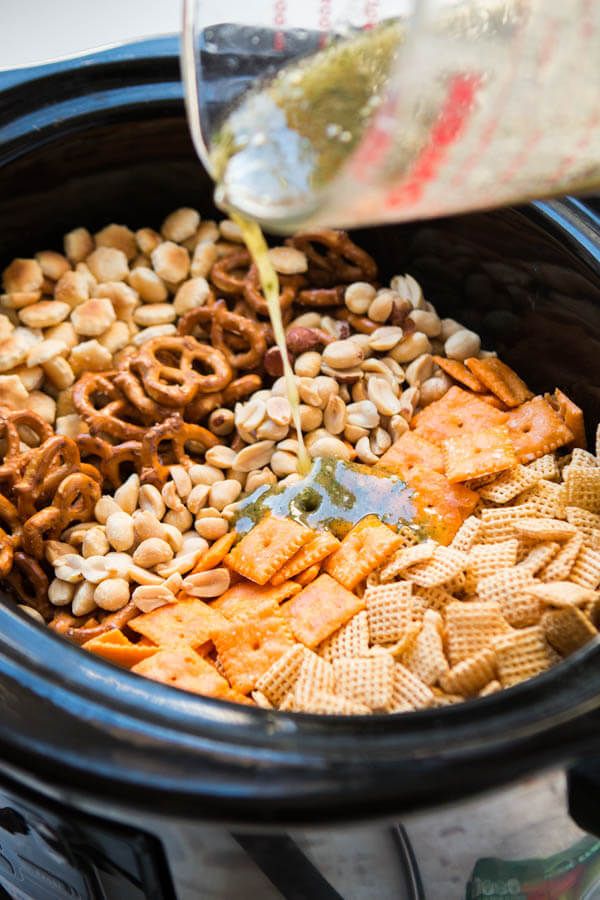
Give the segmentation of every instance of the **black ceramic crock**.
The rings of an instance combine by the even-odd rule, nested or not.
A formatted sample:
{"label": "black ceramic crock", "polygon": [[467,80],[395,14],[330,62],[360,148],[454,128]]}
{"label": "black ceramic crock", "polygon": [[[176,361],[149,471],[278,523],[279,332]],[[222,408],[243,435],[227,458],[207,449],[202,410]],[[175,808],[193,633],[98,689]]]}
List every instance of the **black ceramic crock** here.
{"label": "black ceramic crock", "polygon": [[[276,713],[207,699],[144,680],[86,653],[25,618],[8,602],[0,604],[0,771],[69,801],[77,809],[99,796],[123,809],[243,823],[327,822],[404,813],[457,800],[551,765],[578,766],[579,779],[573,778],[574,813],[588,829],[600,829],[593,758],[600,755],[600,642],[596,641],[544,675],[502,693],[454,707],[401,715],[345,718]],[[168,211],[184,204],[212,214],[212,185],[196,158],[186,129],[175,39],[158,39],[32,69],[0,73],[0,266],[45,247],[61,248],[62,233],[81,224],[93,230],[111,221],[156,227]],[[485,347],[494,347],[540,392],[558,385],[584,407],[590,424],[600,420],[600,223],[584,202],[568,199],[450,219],[363,231],[356,239],[375,255],[386,275],[410,270],[443,316],[450,314],[482,334]]]}

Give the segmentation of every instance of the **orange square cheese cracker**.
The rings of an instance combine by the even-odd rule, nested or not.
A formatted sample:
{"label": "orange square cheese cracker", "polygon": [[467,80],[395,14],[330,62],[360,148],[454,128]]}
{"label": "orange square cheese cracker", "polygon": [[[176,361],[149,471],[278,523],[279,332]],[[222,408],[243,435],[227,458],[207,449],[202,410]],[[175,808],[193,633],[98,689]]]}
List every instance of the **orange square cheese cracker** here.
{"label": "orange square cheese cracker", "polygon": [[224,622],[223,615],[199,598],[183,598],[172,604],[164,606],[130,620],[127,626],[148,638],[161,647],[198,648],[209,641],[212,628]]}
{"label": "orange square cheese cracker", "polygon": [[422,437],[414,431],[406,431],[380,458],[375,467],[385,467],[397,472],[406,481],[415,467],[423,467],[440,473],[444,473],[444,459],[443,454],[439,447]]}
{"label": "orange square cheese cracker", "polygon": [[497,397],[508,407],[512,408],[520,405],[533,396],[524,381],[508,366],[496,357],[487,357],[483,359],[473,357],[466,360],[465,365],[488,390]]}
{"label": "orange square cheese cracker", "polygon": [[287,581],[277,586],[268,585],[260,586],[248,581],[241,581],[230,588],[210,605],[228,619],[240,621],[252,618],[253,614],[258,607],[266,603],[276,606],[298,593],[302,589],[295,581]]}
{"label": "orange square cheese cracker", "polygon": [[237,702],[245,702],[246,698],[238,696],[230,687],[228,682],[212,664],[189,648],[162,649],[152,657],[137,664],[132,671],[151,679],[174,687],[202,695]]}
{"label": "orange square cheese cracker", "polygon": [[479,393],[478,398],[489,405],[499,410],[506,411],[508,408],[498,397],[490,393],[480,394]]}
{"label": "orange square cheese cracker", "polygon": [[557,411],[574,436],[573,443],[573,447],[585,449],[587,445],[583,412],[571,399],[558,388],[556,388],[553,396],[546,398]]}
{"label": "orange square cheese cracker", "polygon": [[212,639],[217,650],[219,660],[223,670],[233,688],[243,694],[247,694],[255,688],[260,677],[285,653],[293,647],[294,643],[289,623],[278,607],[265,602],[256,609],[252,619],[227,621],[212,632]]}
{"label": "orange square cheese cracker", "polygon": [[375,515],[365,517],[354,526],[343,539],[338,550],[327,559],[324,565],[324,570],[350,591],[363,579],[386,560],[403,542],[402,538],[386,525],[380,522]]}
{"label": "orange square cheese cracker", "polygon": [[451,483],[462,482],[475,478],[499,473],[516,466],[517,460],[506,425],[500,425],[449,438],[443,443],[446,469],[446,476]]}
{"label": "orange square cheese cracker", "polygon": [[315,564],[300,572],[295,578],[296,583],[302,586],[305,586],[315,579],[320,573],[320,564]]}
{"label": "orange square cheese cracker", "polygon": [[479,393],[486,393],[486,386],[466,367],[464,363],[458,360],[451,359],[435,355],[433,359],[436,365],[452,378],[472,391]]}
{"label": "orange square cheese cracker", "polygon": [[471,514],[479,502],[479,494],[462,484],[451,484],[445,476],[436,472],[431,472],[424,468],[412,470],[408,483],[414,492],[413,500],[417,513],[417,521],[425,525],[428,534],[440,543],[445,545],[449,544],[465,519]]}
{"label": "orange square cheese cracker", "polygon": [[85,649],[115,664],[126,668],[130,668],[143,660],[152,656],[160,649],[155,646],[145,646],[130,642],[120,630],[114,629],[88,641],[81,646]]}
{"label": "orange square cheese cracker", "polygon": [[510,432],[511,440],[520,463],[528,463],[569,443],[573,440],[573,433],[558,414],[542,396],[537,396],[510,412],[507,424]]}
{"label": "orange square cheese cracker", "polygon": [[318,533],[291,558],[282,567],[271,579],[273,585],[279,585],[287,579],[293,578],[306,569],[320,562],[336,550],[340,545],[339,540],[329,530]]}
{"label": "orange square cheese cracker", "polygon": [[506,423],[508,417],[507,413],[494,408],[477,397],[457,386],[453,386],[441,399],[430,404],[413,417],[412,426],[420,436],[433,443],[440,445],[448,438]]}
{"label": "orange square cheese cracker", "polygon": [[288,518],[279,518],[268,515],[249,531],[227,556],[225,561],[230,568],[257,584],[264,585],[296,552],[313,538],[315,534],[312,530]]}
{"label": "orange square cheese cracker", "polygon": [[216,540],[203,555],[193,569],[191,574],[194,574],[210,570],[219,566],[237,539],[237,535],[235,531],[231,531]]}
{"label": "orange square cheese cracker", "polygon": [[380,458],[375,467],[383,467],[395,470],[405,479],[415,467],[423,466],[433,471],[444,473],[444,461],[443,454],[439,447],[424,438],[414,431],[406,431]]}
{"label": "orange square cheese cracker", "polygon": [[327,574],[323,574],[306,587],[285,606],[295,637],[311,649],[315,647],[335,632],[365,606],[364,600],[348,590]]}

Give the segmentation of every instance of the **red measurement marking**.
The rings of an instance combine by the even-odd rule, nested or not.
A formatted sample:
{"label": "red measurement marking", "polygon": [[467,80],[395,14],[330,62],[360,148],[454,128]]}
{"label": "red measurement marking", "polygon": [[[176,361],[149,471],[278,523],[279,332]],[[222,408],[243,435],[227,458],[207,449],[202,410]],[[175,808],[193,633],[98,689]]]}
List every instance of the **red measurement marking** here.
{"label": "red measurement marking", "polygon": [[550,185],[556,185],[568,174],[568,170],[576,163],[579,156],[586,148],[600,123],[600,112],[595,112],[586,124],[584,131],[580,138],[575,145],[573,152],[563,159],[556,170],[549,178]]}
{"label": "red measurement marking", "polygon": [[375,27],[379,20],[379,5],[378,0],[366,0],[364,10],[365,22],[364,29],[369,30]]}
{"label": "red measurement marking", "polygon": [[513,158],[505,170],[496,180],[496,184],[504,184],[510,181],[519,171],[524,165],[534,148],[539,142],[543,136],[543,132],[537,129],[530,134],[519,152]]}
{"label": "red measurement marking", "polygon": [[558,24],[557,20],[553,18],[548,18],[546,25],[546,31],[540,47],[538,62],[539,69],[538,76],[548,66],[554,55],[558,40]]}
{"label": "red measurement marking", "polygon": [[319,44],[322,47],[327,45],[331,29],[332,17],[331,19],[332,0],[320,0],[318,14],[318,21],[319,29],[323,32],[320,37]]}
{"label": "red measurement marking", "polygon": [[582,13],[580,17],[580,31],[582,39],[586,44],[590,40],[595,31],[594,22],[592,11],[592,4],[595,0],[583,0],[582,7]]}
{"label": "red measurement marking", "polygon": [[273,49],[277,52],[281,52],[285,49],[286,43],[285,34],[283,30],[287,20],[287,15],[286,0],[275,0],[273,8],[273,25],[276,30],[273,40]]}
{"label": "red measurement marking", "polygon": [[387,194],[386,206],[391,207],[416,203],[421,197],[426,187],[436,176],[449,151],[463,131],[470,117],[477,92],[481,84],[481,77],[472,75],[457,75],[450,80],[447,96],[436,122],[431,130],[429,141],[414,164],[412,171],[404,182]]}
{"label": "red measurement marking", "polygon": [[383,161],[391,145],[392,141],[389,125],[392,121],[395,108],[394,98],[388,98],[381,108],[377,116],[353,157],[351,167],[352,175],[363,182],[369,177],[369,171]]}

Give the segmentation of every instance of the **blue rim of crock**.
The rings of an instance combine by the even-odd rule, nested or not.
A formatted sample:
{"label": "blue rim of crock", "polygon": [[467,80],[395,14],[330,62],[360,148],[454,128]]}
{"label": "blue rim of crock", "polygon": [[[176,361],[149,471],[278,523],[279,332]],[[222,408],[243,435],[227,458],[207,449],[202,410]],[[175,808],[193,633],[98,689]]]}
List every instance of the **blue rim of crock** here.
{"label": "blue rim of crock", "polygon": [[[84,652],[26,618],[10,605],[0,605],[0,724],[0,756],[5,763],[72,795],[102,797],[127,805],[192,817],[264,822],[309,821],[398,813],[463,798],[546,766],[565,763],[600,750],[600,639],[543,675],[500,694],[448,708],[393,715],[362,717],[329,717],[273,712],[192,695],[142,678]],[[31,116],[36,114],[35,148],[57,139],[67,124],[70,131],[87,128],[108,111],[112,121],[128,116],[181,115],[183,111],[176,38],[165,38],[128,44],[39,67],[0,73],[0,164],[32,150]],[[598,218],[577,200],[531,204],[523,213],[570,243],[594,265],[600,264]],[[40,734],[26,722],[40,710],[60,727]],[[60,726],[71,721],[78,737],[62,732]],[[23,705],[23,712],[10,708],[15,698]]]}

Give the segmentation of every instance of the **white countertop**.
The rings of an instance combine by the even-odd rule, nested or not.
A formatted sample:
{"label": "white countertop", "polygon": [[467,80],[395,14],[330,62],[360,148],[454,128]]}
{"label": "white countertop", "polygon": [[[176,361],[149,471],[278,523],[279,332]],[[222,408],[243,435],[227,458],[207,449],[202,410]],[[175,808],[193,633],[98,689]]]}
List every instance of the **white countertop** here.
{"label": "white countertop", "polygon": [[100,2],[65,0],[0,0],[0,69],[38,63],[57,57],[74,54],[100,46],[138,38],[180,31],[180,0],[104,0]]}

